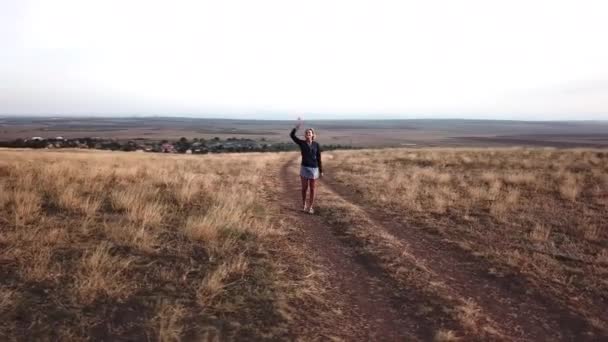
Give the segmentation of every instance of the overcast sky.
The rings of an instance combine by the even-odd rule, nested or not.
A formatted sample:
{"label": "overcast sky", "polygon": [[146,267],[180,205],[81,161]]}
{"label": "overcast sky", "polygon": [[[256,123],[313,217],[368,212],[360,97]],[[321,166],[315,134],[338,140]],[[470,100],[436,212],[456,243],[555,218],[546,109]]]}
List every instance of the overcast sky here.
{"label": "overcast sky", "polygon": [[0,114],[178,115],[244,118],[402,118],[460,117],[465,118],[546,120],[553,119],[608,119],[608,1],[511,0],[447,1],[330,1],[261,1],[176,1],[0,0]]}

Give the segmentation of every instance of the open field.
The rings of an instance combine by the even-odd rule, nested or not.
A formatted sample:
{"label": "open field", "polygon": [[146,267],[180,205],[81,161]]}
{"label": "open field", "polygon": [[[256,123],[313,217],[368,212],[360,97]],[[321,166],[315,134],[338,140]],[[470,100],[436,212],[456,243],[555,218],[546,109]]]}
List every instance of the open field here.
{"label": "open field", "polygon": [[0,340],[114,340],[118,339],[170,341],[184,339],[245,339],[251,336],[286,338],[292,333],[286,323],[287,306],[281,296],[297,297],[302,286],[296,281],[281,280],[282,267],[278,259],[271,260],[268,250],[280,235],[280,224],[270,221],[271,216],[264,199],[258,198],[263,171],[278,161],[279,156],[270,154],[243,156],[236,155],[208,156],[195,158],[95,152],[45,152],[2,150],[0,154],[0,315]]}
{"label": "open field", "polygon": [[[428,119],[413,120],[321,120],[305,122],[305,126],[314,127],[319,135],[319,140],[326,144],[350,145],[359,147],[398,146],[541,146],[570,147],[608,147],[608,121],[552,122],[499,121],[486,120]],[[140,118],[72,118],[60,117],[56,118],[28,117],[0,117],[0,140],[9,140],[34,137],[53,138],[59,136],[70,138],[94,137],[124,139],[176,140],[182,137],[212,139],[216,137],[223,139],[237,137],[258,140],[264,139],[271,142],[289,142],[288,133],[293,126],[293,121],[261,120],[234,120],[160,117]]]}
{"label": "open field", "polygon": [[[535,317],[535,309],[524,307],[536,302],[555,305],[546,311],[575,313],[604,332],[608,330],[608,226],[608,152],[604,150],[508,149],[435,149],[413,150],[400,149],[352,151],[339,151],[328,153],[336,192],[351,199],[356,204],[390,226],[395,238],[406,242],[405,252],[410,254],[410,262],[424,271],[405,281],[428,291],[429,282],[437,284],[437,295],[444,293],[445,298],[463,297],[463,301],[478,308],[478,316],[486,318],[495,315],[494,324],[482,323],[499,332],[499,323],[517,325],[504,316],[505,309],[497,306],[509,303],[515,307],[511,315],[526,313],[526,320],[537,325],[547,325],[546,317]],[[325,217],[350,227],[360,220],[349,207],[330,204],[325,207]],[[561,329],[569,329],[576,324],[574,318],[560,324]],[[519,305],[515,293],[526,290]],[[394,261],[389,270],[398,272],[399,262]],[[369,243],[372,251],[383,244]],[[583,338],[574,332],[570,338]]]}
{"label": "open field", "polygon": [[60,151],[0,150],[0,340],[8,340],[252,340],[284,340],[541,341],[602,341],[608,336],[608,154],[605,149],[500,148],[391,149],[324,152],[325,176],[320,184],[316,215],[300,213],[298,152],[183,156],[71,150]]}

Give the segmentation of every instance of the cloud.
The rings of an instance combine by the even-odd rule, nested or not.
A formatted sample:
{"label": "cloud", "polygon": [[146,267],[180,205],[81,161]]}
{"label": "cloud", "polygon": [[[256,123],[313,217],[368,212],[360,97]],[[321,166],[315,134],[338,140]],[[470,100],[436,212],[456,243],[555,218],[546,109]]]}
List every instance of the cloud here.
{"label": "cloud", "polygon": [[600,94],[604,95],[607,100],[608,98],[608,78],[601,80],[591,80],[580,82],[574,82],[557,87],[551,91],[557,94],[572,95]]}
{"label": "cloud", "polygon": [[[576,1],[461,1],[457,2],[429,1],[235,1],[93,1],[61,0],[51,1],[24,1],[10,0],[0,3],[0,32],[12,32],[0,37],[0,44],[9,48],[0,57],[0,88],[6,90],[0,112],[84,112],[124,113],[130,111],[207,113],[221,111],[228,113],[285,112],[299,111],[333,113],[417,113],[422,116],[449,115],[505,116],[530,112],[567,115],[566,111],[607,112],[608,105],[588,93],[603,94],[603,83],[574,85],[569,91],[570,80],[584,80],[608,73],[608,45],[599,44],[608,28],[604,2],[587,2],[583,7]],[[533,95],[540,89],[550,89],[546,95]],[[565,89],[551,89],[556,84],[565,84]]]}

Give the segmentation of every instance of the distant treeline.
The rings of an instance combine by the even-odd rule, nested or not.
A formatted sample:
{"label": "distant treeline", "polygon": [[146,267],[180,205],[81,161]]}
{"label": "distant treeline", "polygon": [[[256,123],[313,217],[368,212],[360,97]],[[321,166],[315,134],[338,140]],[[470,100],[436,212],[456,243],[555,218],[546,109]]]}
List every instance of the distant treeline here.
{"label": "distant treeline", "polygon": [[[120,151],[141,151],[146,152],[169,153],[201,154],[212,153],[239,152],[272,152],[296,150],[298,146],[292,143],[276,142],[269,142],[264,139],[259,141],[234,137],[223,140],[218,137],[207,140],[203,138],[195,138],[191,140],[183,137],[176,141],[163,140],[155,141],[144,139],[125,140],[107,139],[95,137],[75,138],[48,138],[34,137],[26,139],[17,139],[10,141],[0,141],[0,147],[13,148],[55,149],[62,148],[75,148]],[[323,150],[352,149],[352,146],[335,144],[322,145]]]}

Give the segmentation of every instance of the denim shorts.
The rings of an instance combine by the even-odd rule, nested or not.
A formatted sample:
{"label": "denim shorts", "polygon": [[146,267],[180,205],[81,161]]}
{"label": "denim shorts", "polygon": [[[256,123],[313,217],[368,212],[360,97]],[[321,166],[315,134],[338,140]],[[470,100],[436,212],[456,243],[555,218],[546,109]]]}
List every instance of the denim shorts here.
{"label": "denim shorts", "polygon": [[319,168],[315,167],[313,167],[301,166],[300,175],[305,178],[310,179],[318,179],[319,177]]}

